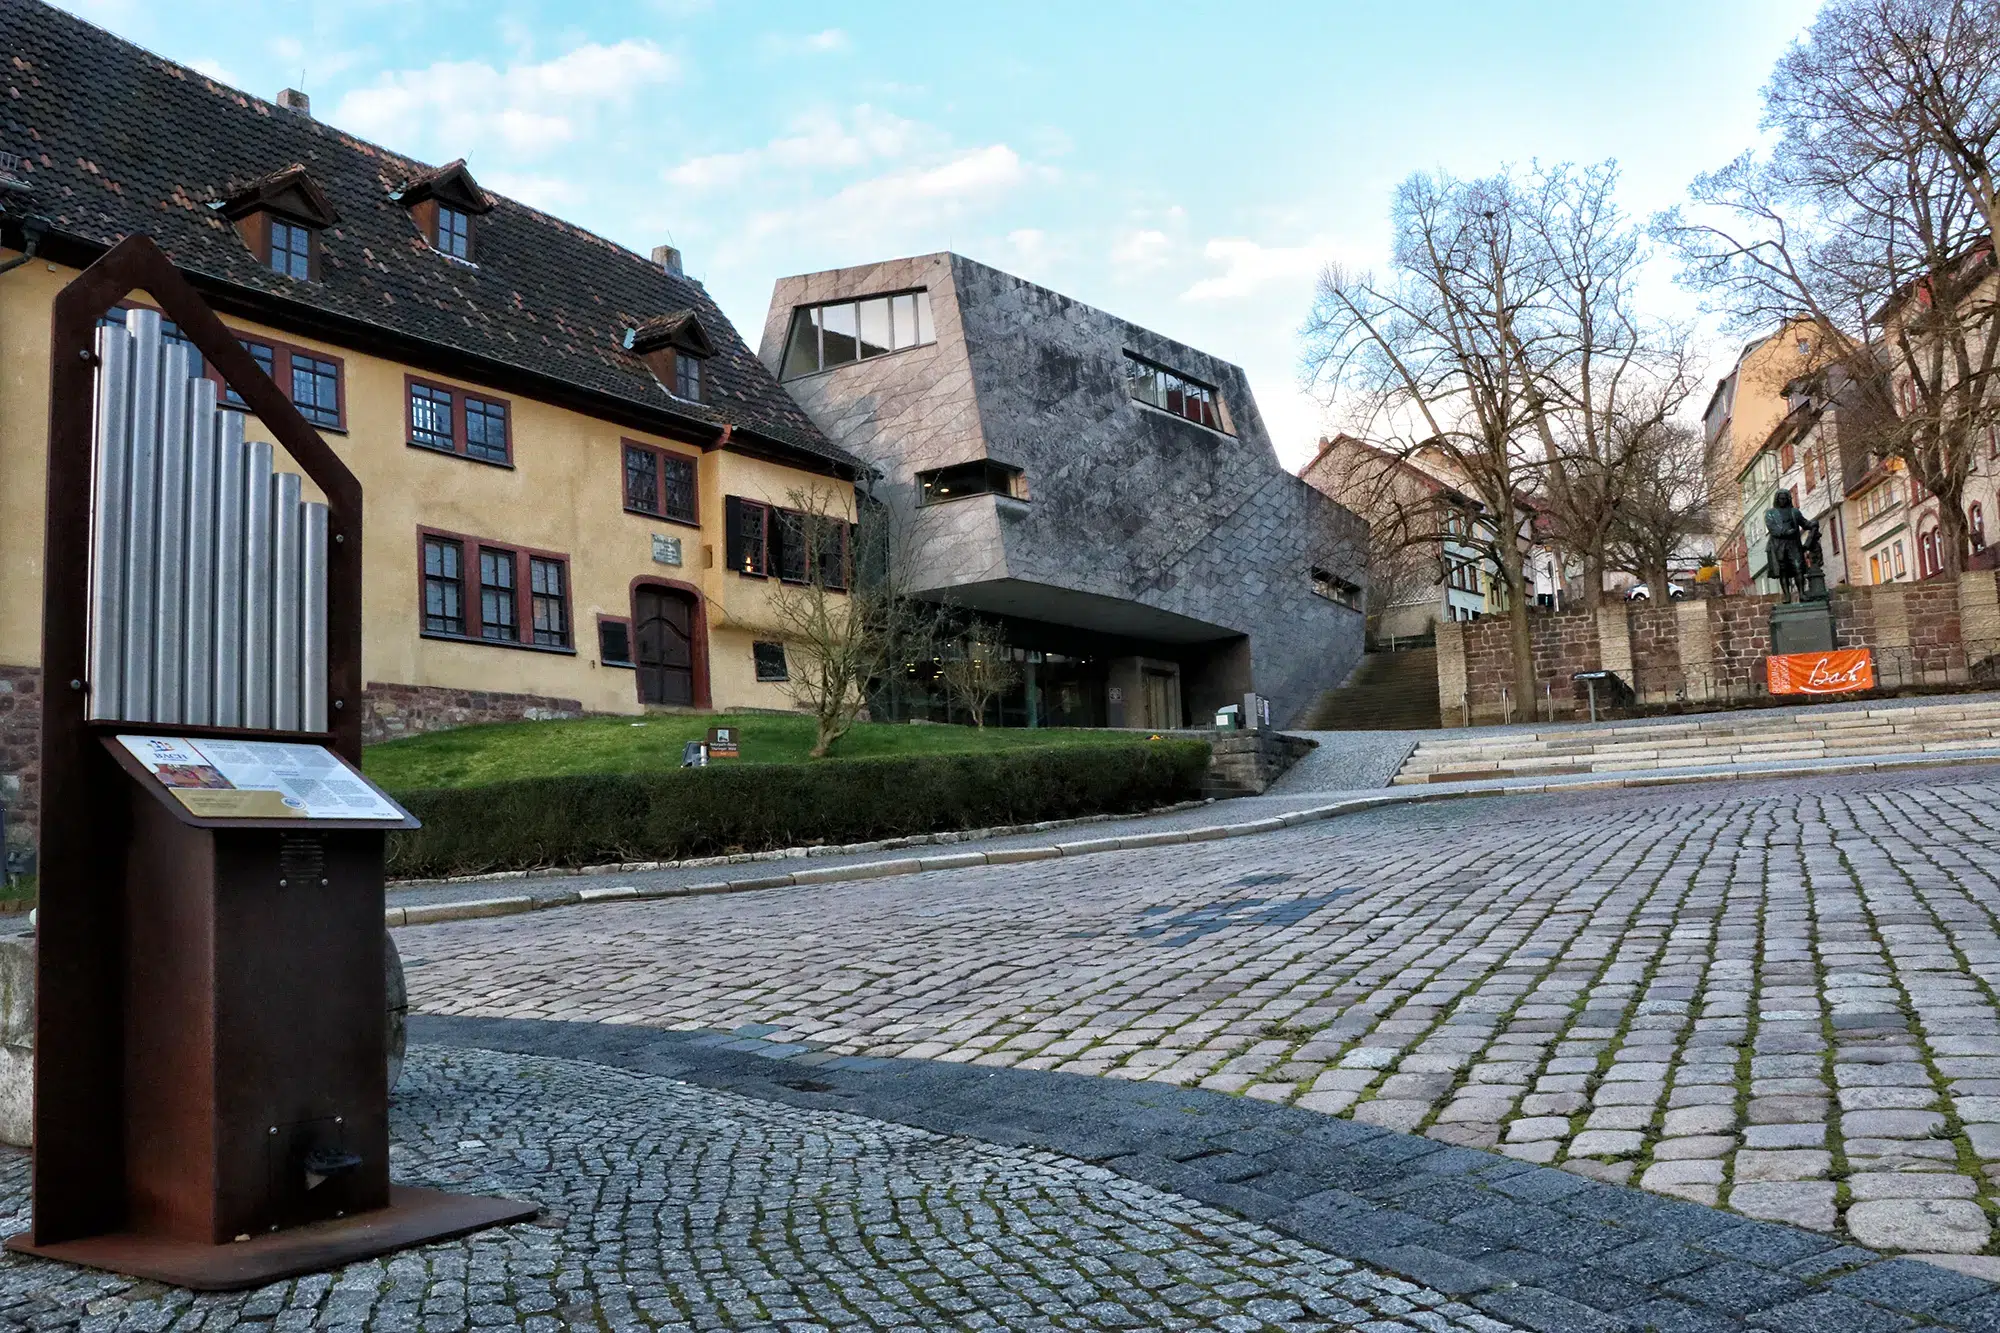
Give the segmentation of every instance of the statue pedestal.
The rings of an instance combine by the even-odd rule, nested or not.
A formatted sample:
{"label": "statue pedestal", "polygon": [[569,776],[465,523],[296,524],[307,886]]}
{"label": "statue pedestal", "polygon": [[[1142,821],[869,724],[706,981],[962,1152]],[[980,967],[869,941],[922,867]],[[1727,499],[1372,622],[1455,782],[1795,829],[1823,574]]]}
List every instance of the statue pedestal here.
{"label": "statue pedestal", "polygon": [[1775,655],[1833,651],[1836,646],[1834,621],[1830,602],[1821,600],[1777,605],[1772,608],[1770,618],[1771,653]]}

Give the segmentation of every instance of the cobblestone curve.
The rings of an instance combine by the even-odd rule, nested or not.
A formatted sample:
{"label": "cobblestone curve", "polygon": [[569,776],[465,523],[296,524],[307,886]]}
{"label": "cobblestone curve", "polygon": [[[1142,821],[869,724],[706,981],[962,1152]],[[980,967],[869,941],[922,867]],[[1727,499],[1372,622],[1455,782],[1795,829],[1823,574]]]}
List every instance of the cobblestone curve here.
{"label": "cobblestone curve", "polygon": [[[585,1328],[589,1329],[1011,1329],[1425,1330],[1497,1333],[1512,1328],[1424,1287],[1357,1266],[1267,1229],[1056,1154],[984,1144],[836,1112],[798,1109],[585,1063],[476,1051],[418,1048],[395,1101],[393,1156],[398,1179],[534,1199],[546,1208],[540,1221],[244,1293],[196,1295],[18,1256],[0,1257],[0,1327],[61,1330]],[[25,1224],[26,1158],[15,1153],[0,1161],[0,1225]]]}
{"label": "cobblestone curve", "polygon": [[1985,769],[1402,806],[1256,839],[823,887],[411,929],[402,934],[415,1007],[430,1012],[729,1030],[752,1023],[771,1039],[851,1054],[908,1056],[1200,1085],[1332,1113],[1851,1237],[1869,1248],[1919,1254],[1979,1276],[2000,1277],[1994,1239],[2000,1124],[2000,786]]}

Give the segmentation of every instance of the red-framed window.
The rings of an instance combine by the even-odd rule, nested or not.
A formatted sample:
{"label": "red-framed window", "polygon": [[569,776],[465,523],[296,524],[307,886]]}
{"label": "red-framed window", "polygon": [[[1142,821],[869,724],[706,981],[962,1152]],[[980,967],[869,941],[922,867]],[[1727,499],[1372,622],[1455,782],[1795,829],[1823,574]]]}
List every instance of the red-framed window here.
{"label": "red-framed window", "polygon": [[1975,554],[1983,552],[1986,542],[1983,508],[1981,504],[1975,503],[1969,507],[1968,526],[1971,549]]}
{"label": "red-framed window", "polygon": [[[344,362],[340,356],[263,337],[238,334],[238,341],[310,422],[325,428],[345,431]],[[247,403],[224,383],[218,369],[205,361],[172,321],[163,319],[161,327],[166,342],[186,346],[199,374],[217,384],[219,405],[233,408],[245,408]],[[100,317],[100,324],[124,325],[127,310],[151,307],[123,302]]]}
{"label": "red-framed window", "polygon": [[733,496],[725,498],[725,535],[728,568],[750,577],[776,577],[784,583],[806,584],[816,575],[819,583],[830,590],[845,591],[849,587],[852,525],[841,521],[824,521],[814,526],[805,513]]}
{"label": "red-framed window", "polygon": [[1932,527],[1921,534],[1917,542],[1918,575],[1920,579],[1932,577],[1942,569],[1941,551],[1941,538],[1939,529]]}
{"label": "red-framed window", "polygon": [[697,459],[674,450],[625,440],[622,453],[624,507],[627,511],[694,526],[699,526]]}
{"label": "red-framed window", "polygon": [[633,654],[632,623],[629,618],[608,616],[601,614],[596,617],[600,665],[631,668],[636,665]]}
{"label": "red-framed window", "polygon": [[511,407],[507,400],[406,375],[406,424],[410,446],[453,454],[476,461],[511,467]]}
{"label": "red-framed window", "polygon": [[557,553],[520,548],[462,534],[419,529],[423,635],[553,651],[574,652],[568,557]]}

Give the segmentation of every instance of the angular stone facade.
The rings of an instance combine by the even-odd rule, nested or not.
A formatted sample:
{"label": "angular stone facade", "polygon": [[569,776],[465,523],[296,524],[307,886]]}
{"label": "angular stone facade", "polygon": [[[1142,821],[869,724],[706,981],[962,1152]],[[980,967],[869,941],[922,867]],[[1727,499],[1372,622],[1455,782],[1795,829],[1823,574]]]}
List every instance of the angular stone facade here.
{"label": "angular stone facade", "polygon": [[[1061,641],[1059,629],[1094,636],[1092,652],[1177,662],[1184,713],[1195,722],[1252,688],[1272,699],[1273,720],[1287,724],[1346,676],[1362,653],[1360,613],[1315,590],[1315,568],[1359,592],[1365,529],[1360,520],[1281,468],[1240,368],[1054,292],[956,255],[937,254],[779,281],[760,352],[777,372],[794,310],[802,305],[924,288],[929,294],[936,342],[789,380],[785,385],[825,434],[883,471],[876,493],[903,518],[926,589],[1007,623],[1016,643]],[[1137,402],[1126,387],[1127,352],[1216,388],[1228,407],[1234,434]],[[1022,469],[1029,498],[981,495],[919,508],[916,473],[980,459]]]}
{"label": "angular stone facade", "polygon": [[41,670],[37,667],[0,665],[0,811],[4,811],[5,834],[0,856],[0,878],[32,873],[39,806],[39,751],[41,708]]}

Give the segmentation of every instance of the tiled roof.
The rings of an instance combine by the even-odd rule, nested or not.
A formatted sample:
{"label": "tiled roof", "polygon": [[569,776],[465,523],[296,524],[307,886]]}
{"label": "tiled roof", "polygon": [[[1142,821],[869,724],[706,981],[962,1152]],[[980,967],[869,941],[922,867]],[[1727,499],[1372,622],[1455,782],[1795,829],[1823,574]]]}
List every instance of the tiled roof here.
{"label": "tiled roof", "polygon": [[[0,0],[0,151],[22,154],[32,196],[6,195],[9,212],[48,217],[59,234],[98,246],[144,231],[189,275],[267,298],[277,310],[367,324],[466,357],[553,379],[672,420],[723,426],[851,468],[857,460],[823,436],[747,347],[701,284],[559,219],[488,192],[493,208],[477,220],[475,267],[433,251],[391,191],[444,170],[396,154],[174,64],[36,0]],[[308,283],[277,275],[258,262],[212,203],[237,196],[294,164],[304,165],[339,217],[320,237],[321,281]],[[716,347],[702,374],[709,401],[697,405],[671,397],[622,343],[627,329],[692,310]]]}

